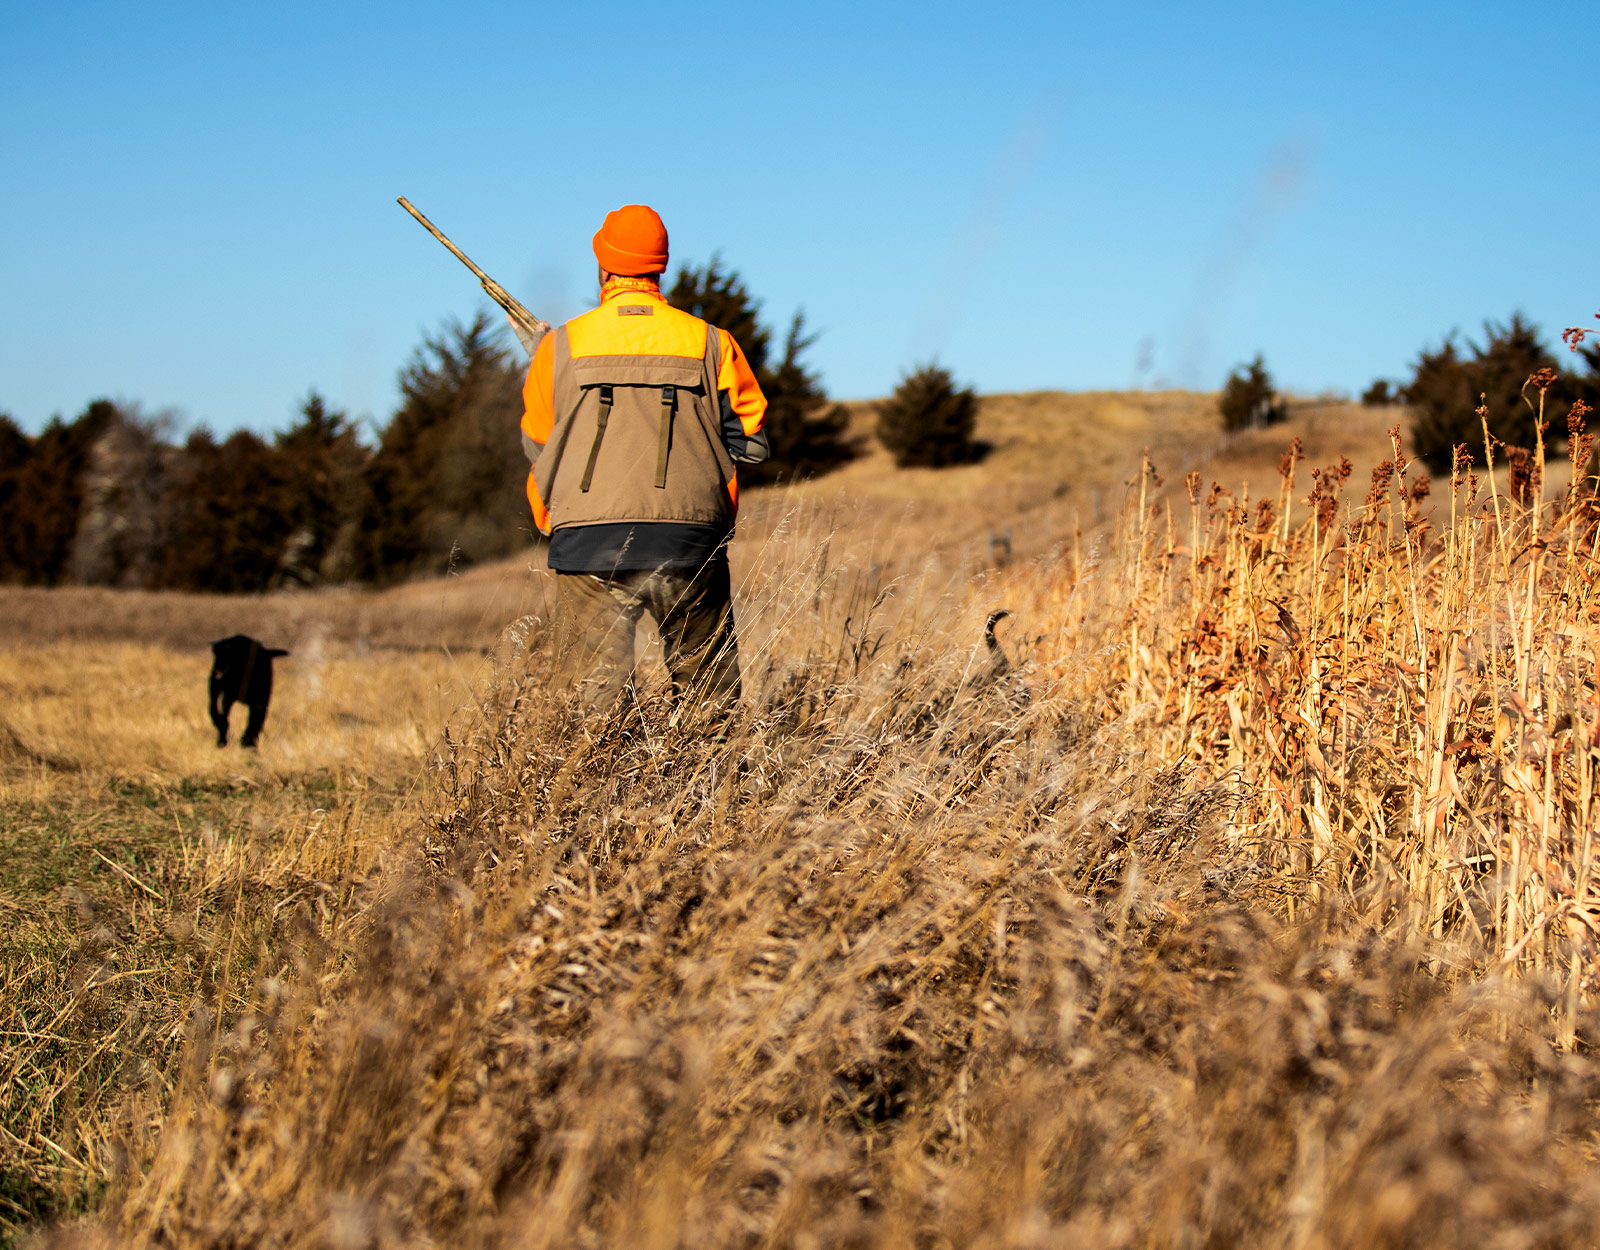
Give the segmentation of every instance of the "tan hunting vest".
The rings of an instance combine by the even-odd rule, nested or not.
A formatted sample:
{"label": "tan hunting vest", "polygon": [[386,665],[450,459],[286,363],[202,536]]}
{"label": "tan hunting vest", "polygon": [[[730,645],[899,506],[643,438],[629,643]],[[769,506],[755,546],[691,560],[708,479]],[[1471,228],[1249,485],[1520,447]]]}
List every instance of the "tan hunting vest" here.
{"label": "tan hunting vest", "polygon": [[[565,324],[553,331],[553,427],[533,470],[538,492],[549,508],[551,529],[621,522],[661,522],[732,527],[735,507],[728,487],[735,477],[735,465],[722,440],[717,383],[721,337],[708,325],[704,353],[700,358],[671,355],[595,355],[573,358]],[[617,315],[647,315],[622,304]]]}

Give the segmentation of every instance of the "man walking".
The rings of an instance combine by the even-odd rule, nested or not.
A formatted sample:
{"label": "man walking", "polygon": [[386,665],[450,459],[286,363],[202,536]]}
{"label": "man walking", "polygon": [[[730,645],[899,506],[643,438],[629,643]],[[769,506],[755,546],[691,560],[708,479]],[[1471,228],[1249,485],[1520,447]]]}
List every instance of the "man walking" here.
{"label": "man walking", "polygon": [[557,674],[593,709],[610,709],[620,698],[632,677],[635,628],[646,610],[657,621],[675,694],[724,714],[738,702],[739,678],[727,556],[738,500],[737,463],[760,463],[770,451],[763,429],[767,401],[733,336],[667,303],[659,286],[668,261],[668,232],[653,208],[630,204],[609,214],[593,241],[601,288],[601,304],[532,343],[521,426],[529,459],[528,496],[537,528],[550,537],[548,564],[556,573],[555,635]]}

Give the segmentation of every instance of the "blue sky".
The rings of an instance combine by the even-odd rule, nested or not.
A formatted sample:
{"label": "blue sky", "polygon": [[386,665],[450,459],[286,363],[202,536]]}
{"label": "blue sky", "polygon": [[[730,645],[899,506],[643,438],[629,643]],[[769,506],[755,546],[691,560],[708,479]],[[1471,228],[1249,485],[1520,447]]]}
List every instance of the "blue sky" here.
{"label": "blue sky", "polygon": [[1306,394],[1400,376],[1421,346],[1522,309],[1549,337],[1600,310],[1600,21],[1589,6],[1547,3],[1019,4],[997,16],[969,3],[750,5],[116,4],[9,5],[0,21],[0,406],[31,431],[103,394],[175,411],[181,426],[281,428],[311,387],[353,414],[382,422],[395,405],[395,375],[424,335],[487,304],[471,277],[393,203],[404,193],[517,296],[547,318],[573,316],[594,296],[590,236],[610,207],[647,201],[667,219],[675,261],[721,257],[742,274],[779,328],[799,308],[821,335],[809,358],[834,396],[881,396],[909,367],[934,357],[982,391],[1219,385],[1230,367],[1260,351],[1281,385]]}

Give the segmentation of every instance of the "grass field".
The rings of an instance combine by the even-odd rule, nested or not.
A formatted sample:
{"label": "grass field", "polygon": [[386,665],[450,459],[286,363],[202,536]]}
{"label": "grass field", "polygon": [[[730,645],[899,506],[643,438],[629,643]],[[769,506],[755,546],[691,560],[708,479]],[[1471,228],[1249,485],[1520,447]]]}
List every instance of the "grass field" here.
{"label": "grass field", "polygon": [[[543,576],[520,560],[376,596],[345,592],[234,601],[80,591],[0,592],[0,803],[3,807],[0,1210],[14,1234],[54,1217],[47,1244],[198,1246],[1579,1246],[1598,1242],[1593,842],[1600,717],[1595,505],[1553,471],[1542,503],[1465,472],[1426,491],[1384,434],[1397,413],[1304,404],[1286,429],[1219,439],[1203,396],[1032,396],[984,400],[984,464],[897,474],[874,454],[821,481],[750,497],[735,552],[746,704],[723,739],[671,711],[653,661],[627,714],[587,725],[545,680]],[[238,629],[291,648],[259,756],[214,749],[204,717],[205,640]],[[984,618],[1003,607],[1004,672],[981,641]]]}

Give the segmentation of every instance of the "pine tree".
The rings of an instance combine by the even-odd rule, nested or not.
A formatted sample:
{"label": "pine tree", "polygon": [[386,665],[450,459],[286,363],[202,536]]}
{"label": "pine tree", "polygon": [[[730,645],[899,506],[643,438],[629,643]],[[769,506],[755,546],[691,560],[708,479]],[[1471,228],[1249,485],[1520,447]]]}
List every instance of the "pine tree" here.
{"label": "pine tree", "polygon": [[739,346],[758,381],[764,383],[771,376],[766,367],[772,335],[759,321],[760,303],[751,296],[737,272],[723,269],[720,256],[714,256],[706,267],[680,266],[671,288],[665,294],[669,303],[731,334]]}
{"label": "pine tree", "polygon": [[1482,439],[1475,410],[1479,404],[1467,362],[1463,359],[1453,336],[1447,336],[1438,349],[1421,351],[1413,368],[1413,376],[1404,388],[1404,396],[1413,413],[1411,432],[1413,445],[1418,456],[1437,472],[1447,472],[1452,465],[1454,445],[1465,443],[1478,448],[1478,461],[1482,461]]}
{"label": "pine tree", "polygon": [[1577,398],[1600,407],[1600,350],[1585,348],[1578,358],[1586,368],[1563,371],[1535,327],[1518,313],[1505,323],[1486,322],[1482,344],[1468,342],[1465,354],[1458,347],[1452,333],[1437,350],[1420,352],[1403,394],[1413,413],[1412,437],[1416,453],[1436,471],[1448,472],[1456,445],[1465,444],[1481,465],[1484,457],[1482,422],[1477,409],[1486,405],[1490,435],[1512,447],[1533,447],[1539,392],[1528,384],[1530,377],[1544,369],[1556,370],[1557,378],[1544,395],[1544,418],[1559,437],[1565,412]]}
{"label": "pine tree", "polygon": [[352,528],[357,518],[359,485],[368,454],[344,411],[329,410],[323,397],[313,389],[299,407],[299,421],[274,438],[287,494],[284,504],[294,524],[280,561],[282,580],[304,584],[337,578],[346,571],[338,566],[347,560]]}
{"label": "pine tree", "polygon": [[[1535,423],[1539,395],[1530,387],[1524,395],[1524,388],[1530,377],[1542,369],[1557,369],[1557,361],[1540,339],[1538,331],[1518,313],[1507,324],[1486,325],[1486,343],[1476,355],[1473,373],[1474,393],[1483,397],[1488,406],[1491,432],[1509,445],[1532,448],[1536,440]],[[1547,420],[1555,414],[1547,411]]]}
{"label": "pine tree", "polygon": [[466,325],[453,322],[418,348],[400,376],[402,400],[363,471],[364,500],[350,558],[354,573],[367,581],[385,582],[505,555],[530,541],[532,529],[525,497],[526,464],[518,435],[524,367],[513,362],[490,318],[482,312]]}
{"label": "pine tree", "polygon": [[0,574],[9,580],[46,585],[60,584],[68,576],[83,505],[85,476],[97,441],[120,414],[111,400],[94,400],[70,424],[55,416],[29,444],[27,452],[8,476],[12,490],[11,505],[0,514],[10,566]]}
{"label": "pine tree", "polygon": [[28,581],[29,559],[24,544],[22,513],[29,503],[22,489],[34,442],[7,413],[0,412],[0,584],[20,584]]}
{"label": "pine tree", "polygon": [[1236,369],[1230,374],[1219,397],[1218,406],[1223,428],[1230,431],[1267,426],[1285,420],[1288,408],[1277,394],[1261,355],[1257,355],[1250,364]]}
{"label": "pine tree", "polygon": [[283,462],[273,446],[251,431],[239,430],[220,443],[203,427],[191,433],[175,462],[168,489],[166,511],[169,536],[151,577],[155,587],[234,593],[261,592],[277,584],[282,555],[294,528]]}
{"label": "pine tree", "polygon": [[768,402],[766,425],[772,457],[764,464],[740,467],[745,480],[756,483],[798,479],[822,474],[853,458],[855,452],[847,437],[849,416],[843,405],[828,403],[819,378],[801,363],[801,354],[815,342],[816,335],[805,334],[803,313],[796,313],[786,334],[783,358],[762,384]]}
{"label": "pine tree", "polygon": [[976,460],[982,448],[974,441],[978,400],[972,388],[957,389],[949,371],[929,363],[904,377],[891,397],[879,406],[876,435],[900,467],[942,467]]}

